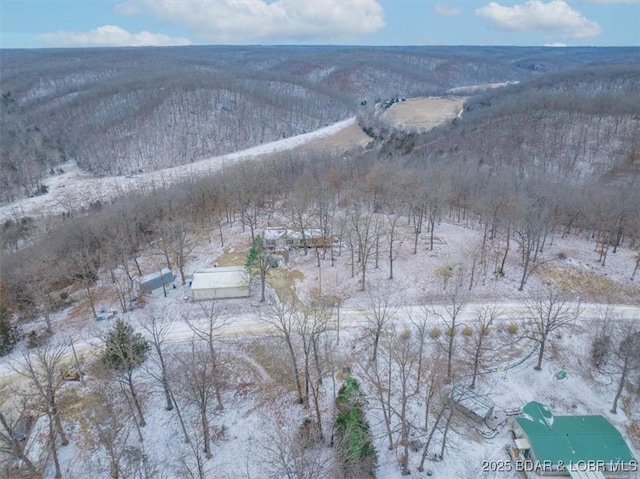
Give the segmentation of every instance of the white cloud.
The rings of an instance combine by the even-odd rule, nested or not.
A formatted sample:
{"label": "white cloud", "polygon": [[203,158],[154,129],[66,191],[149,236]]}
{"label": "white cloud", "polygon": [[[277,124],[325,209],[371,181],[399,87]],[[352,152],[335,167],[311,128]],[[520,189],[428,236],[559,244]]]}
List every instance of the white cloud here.
{"label": "white cloud", "polygon": [[86,32],[81,32],[65,31],[61,30],[38,35],[38,40],[43,43],[51,46],[66,47],[96,47],[100,46],[109,47],[136,46],[171,46],[190,45],[191,41],[185,38],[173,37],[162,34],[156,34],[144,31],[137,33],[131,33],[117,26],[111,25],[106,25]]}
{"label": "white cloud", "polygon": [[543,45],[546,47],[566,47],[567,45],[563,43],[559,42],[552,42],[554,43],[550,43]]}
{"label": "white cloud", "polygon": [[491,2],[485,6],[476,10],[476,15],[483,17],[491,21],[500,29],[511,32],[524,33],[534,33],[577,39],[590,38],[600,35],[602,31],[598,23],[589,20],[576,10],[572,8],[563,0],[552,0],[546,4],[540,0],[528,0],[523,4],[518,4],[511,7],[503,6],[495,2]]}
{"label": "white cloud", "polygon": [[213,42],[234,43],[266,42],[287,40],[308,41],[333,41],[350,39],[375,32],[384,27],[383,8],[376,0],[278,0],[269,4],[264,0],[128,0],[116,6],[116,13],[128,15],[148,13],[159,19],[183,26],[204,40]]}
{"label": "white cloud", "polygon": [[455,16],[463,14],[461,10],[462,9],[442,4],[435,4],[434,9],[435,13],[439,15],[448,16]]}

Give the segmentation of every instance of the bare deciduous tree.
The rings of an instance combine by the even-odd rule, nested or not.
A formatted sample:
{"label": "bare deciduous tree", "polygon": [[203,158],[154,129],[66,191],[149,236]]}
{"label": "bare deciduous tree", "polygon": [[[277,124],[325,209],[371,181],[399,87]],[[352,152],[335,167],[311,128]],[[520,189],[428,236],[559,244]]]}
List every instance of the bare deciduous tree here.
{"label": "bare deciduous tree", "polygon": [[307,443],[303,438],[299,437],[301,431],[289,432],[287,427],[281,426],[276,426],[270,435],[269,440],[262,443],[260,453],[261,461],[266,467],[269,478],[278,479],[282,478],[295,479],[323,479],[327,477],[334,477],[336,471],[333,470],[335,466],[326,450],[318,450],[316,445]]}
{"label": "bare deciduous tree", "polygon": [[369,311],[367,315],[367,322],[366,331],[373,340],[373,347],[371,360],[374,364],[377,358],[377,354],[380,338],[385,328],[389,326],[402,304],[402,298],[400,286],[395,283],[384,283],[380,282],[367,293],[367,299],[369,306]]}
{"label": "bare deciduous tree", "polygon": [[576,321],[579,314],[578,308],[570,304],[562,294],[551,289],[541,290],[535,291],[531,299],[526,300],[525,304],[529,314],[528,322],[526,326],[525,337],[535,342],[538,347],[538,358],[537,363],[534,369],[541,370],[542,363],[547,342],[552,333],[563,330]]}
{"label": "bare deciduous tree", "polygon": [[[189,255],[192,252],[196,245],[191,233],[192,226],[190,221],[187,217],[175,215],[175,216],[159,222],[158,227],[164,251],[167,258],[171,256],[180,273],[182,285],[186,284],[186,280],[184,270]],[[171,268],[169,261],[167,266]]]}
{"label": "bare deciduous tree", "polygon": [[444,314],[440,313],[437,309],[433,309],[433,313],[443,319],[445,326],[445,330],[444,335],[440,335],[435,339],[445,352],[447,361],[447,373],[445,383],[451,383],[453,376],[453,362],[456,352],[459,329],[459,315],[466,306],[466,300],[461,294],[458,287],[449,295],[448,302],[443,306]]}
{"label": "bare deciduous tree", "polygon": [[151,479],[157,476],[158,471],[150,462],[142,447],[142,443],[133,444],[130,438],[132,427],[130,416],[123,404],[118,404],[114,399],[115,394],[109,394],[108,390],[103,390],[95,404],[90,405],[91,409],[85,412],[85,416],[92,428],[88,438],[90,446],[96,451],[101,450],[107,460],[107,465],[104,472],[108,472],[110,479],[136,478],[145,479]]}
{"label": "bare deciduous tree", "polygon": [[19,374],[27,379],[49,422],[49,446],[54,462],[56,479],[60,479],[62,475],[56,442],[58,436],[63,446],[68,444],[68,439],[63,429],[58,406],[58,394],[63,382],[63,362],[67,354],[67,348],[63,345],[58,346],[46,344],[30,354],[24,353],[21,361],[14,365],[14,370]]}
{"label": "bare deciduous tree", "polygon": [[27,427],[26,421],[30,419],[29,413],[23,400],[23,404],[15,410],[13,415],[9,415],[8,412],[0,411],[0,453],[9,458],[11,461],[16,460],[22,465],[30,477],[36,477],[36,467],[27,455],[23,442],[26,438],[20,437],[24,432],[20,430],[20,424],[23,423],[25,432]]}
{"label": "bare deciduous tree", "polygon": [[629,320],[624,320],[617,323],[614,329],[615,345],[611,350],[612,356],[610,364],[612,374],[619,375],[619,379],[611,410],[613,414],[617,414],[617,405],[629,376],[630,373],[640,370],[640,325],[637,318]]}
{"label": "bare deciduous tree", "polygon": [[197,338],[205,342],[207,351],[209,355],[214,374],[210,376],[214,390],[218,410],[223,410],[224,406],[221,393],[222,387],[221,379],[222,372],[217,345],[223,328],[229,324],[229,320],[223,315],[223,312],[213,300],[209,302],[199,302],[195,313],[192,309],[184,318],[187,324]]}
{"label": "bare deciduous tree", "polygon": [[298,356],[295,345],[295,310],[292,302],[274,302],[269,313],[260,316],[262,320],[274,327],[277,332],[281,335],[285,341],[288,351],[298,396],[298,403],[303,405],[304,399],[298,361]]}
{"label": "bare deciduous tree", "polygon": [[350,226],[351,231],[350,240],[353,258],[354,248],[358,259],[361,276],[361,291],[365,291],[366,287],[366,277],[367,269],[371,260],[371,255],[374,250],[376,244],[375,240],[379,234],[379,229],[377,223],[378,220],[373,211],[366,209],[360,205],[355,205],[350,217],[351,221]]}
{"label": "bare deciduous tree", "polygon": [[412,336],[410,330],[404,330],[398,333],[394,333],[391,337],[388,346],[395,368],[397,381],[397,397],[396,406],[392,409],[399,423],[400,434],[399,443],[403,448],[401,464],[402,474],[406,475],[410,474],[409,464],[410,428],[411,419],[410,414],[409,402],[414,395],[415,389],[411,384],[416,366],[416,353]]}
{"label": "bare deciduous tree", "polygon": [[483,305],[476,311],[476,321],[468,338],[465,348],[468,357],[472,367],[472,377],[470,386],[471,390],[475,388],[480,366],[484,363],[490,354],[496,350],[497,346],[493,343],[489,337],[494,321],[500,317],[501,313],[496,305]]}
{"label": "bare deciduous tree", "polygon": [[190,352],[183,355],[175,354],[174,357],[179,368],[174,371],[175,377],[174,379],[179,386],[176,390],[176,394],[195,407],[198,413],[202,434],[203,449],[208,460],[212,457],[211,448],[211,430],[209,405],[215,394],[214,379],[217,373],[216,368],[207,349],[198,347],[192,340]]}
{"label": "bare deciduous tree", "polygon": [[174,407],[174,403],[168,376],[168,371],[165,354],[163,348],[166,338],[169,326],[169,322],[164,311],[158,312],[149,307],[145,316],[145,320],[141,322],[142,329],[146,331],[149,343],[153,348],[156,354],[157,364],[159,371],[154,370],[149,373],[160,382],[165,396],[166,404],[166,410],[171,411]]}

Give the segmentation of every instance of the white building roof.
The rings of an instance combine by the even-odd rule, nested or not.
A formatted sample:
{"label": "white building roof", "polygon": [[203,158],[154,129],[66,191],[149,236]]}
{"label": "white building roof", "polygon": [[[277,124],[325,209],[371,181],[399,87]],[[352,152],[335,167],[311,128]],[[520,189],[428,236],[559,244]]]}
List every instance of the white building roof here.
{"label": "white building roof", "polygon": [[290,238],[303,239],[303,231],[305,239],[317,238],[321,238],[324,236],[322,230],[316,229],[306,229],[301,231],[299,230],[288,230],[288,235]]}
{"label": "white building roof", "polygon": [[316,238],[320,238],[324,237],[322,230],[318,229],[294,230],[290,229],[269,228],[264,230],[263,237],[266,240],[275,240],[283,238],[298,239],[302,239],[304,230],[304,237],[307,239]]}
{"label": "white building roof", "polygon": [[283,229],[277,229],[273,228],[275,229],[265,229],[264,232],[263,236],[265,240],[275,240],[281,238],[285,238],[287,235],[287,231],[289,230]]}
{"label": "white building roof", "polygon": [[220,267],[208,269],[202,269],[193,273],[191,289],[214,289],[229,288],[244,287],[248,286],[250,279],[248,271],[243,266],[234,266],[230,267]]}

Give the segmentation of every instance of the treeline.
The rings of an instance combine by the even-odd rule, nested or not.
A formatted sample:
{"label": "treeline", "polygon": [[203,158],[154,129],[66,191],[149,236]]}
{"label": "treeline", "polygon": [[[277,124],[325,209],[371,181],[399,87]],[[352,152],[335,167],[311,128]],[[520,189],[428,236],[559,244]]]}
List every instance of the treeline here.
{"label": "treeline", "polygon": [[[355,114],[360,102],[394,97],[442,94],[453,86],[511,80],[523,80],[537,74],[595,61],[637,62],[638,52],[633,49],[578,49],[422,47],[184,47],[175,48],[39,50],[0,50],[2,93],[16,100],[12,107],[24,120],[25,128],[11,130],[3,125],[3,145],[0,181],[4,187],[0,201],[8,201],[34,193],[38,181],[62,159],[75,158],[83,169],[97,173],[124,174],[186,163],[312,130]],[[41,142],[30,141],[36,128]]]}
{"label": "treeline", "polygon": [[499,89],[489,89],[470,99],[465,106],[465,120],[469,117],[476,118],[525,110],[529,111],[548,110],[572,111],[578,113],[606,115],[636,115],[638,110],[640,82],[640,67],[636,64],[630,64],[603,64],[564,70],[539,76],[516,84],[511,84]]}
{"label": "treeline", "polygon": [[[568,182],[598,181],[619,181],[630,186],[634,184],[640,170],[640,119],[637,114],[640,108],[640,68],[634,65],[607,65],[566,71],[486,92],[471,98],[466,102],[464,114],[452,122],[425,134],[411,136],[409,145],[404,139],[404,149],[430,152],[444,159],[462,160],[492,169],[508,166],[518,168],[521,175],[553,174]],[[610,81],[610,90],[602,87]]]}
{"label": "treeline", "polygon": [[40,182],[64,157],[61,145],[54,141],[37,125],[31,124],[19,107],[16,100],[9,92],[4,92],[0,99],[0,203],[12,201],[22,196],[31,196],[46,193],[46,189]]}
{"label": "treeline", "polygon": [[[92,289],[101,273],[124,274],[123,288],[137,275],[142,275],[136,259],[150,248],[166,258],[167,266],[179,269],[184,282],[184,268],[194,233],[207,230],[224,244],[223,224],[241,223],[247,234],[247,246],[278,211],[299,228],[319,228],[340,238],[351,265],[353,277],[358,277],[362,290],[367,288],[367,272],[374,262],[386,264],[392,278],[395,234],[398,221],[409,222],[414,233],[413,254],[419,254],[418,240],[426,231],[431,238],[429,248],[433,248],[434,233],[443,219],[483,231],[483,240],[466,267],[469,289],[490,277],[502,277],[507,256],[517,257],[521,267],[519,279],[522,290],[536,269],[541,253],[556,235],[579,233],[595,240],[603,266],[608,254],[624,244],[636,248],[640,237],[640,189],[636,187],[637,175],[629,177],[627,182],[607,183],[587,177],[568,183],[563,177],[530,164],[487,168],[482,162],[448,158],[423,148],[406,155],[388,156],[375,149],[348,157],[324,155],[303,158],[286,155],[275,160],[235,164],[216,175],[153,191],[149,196],[129,196],[103,206],[89,216],[58,219],[59,224],[50,223],[27,226],[22,248],[12,254],[4,250],[2,275],[8,306],[32,317],[50,312],[58,291],[72,284],[84,291],[92,306]],[[127,291],[123,289],[117,295],[127,298]]]}

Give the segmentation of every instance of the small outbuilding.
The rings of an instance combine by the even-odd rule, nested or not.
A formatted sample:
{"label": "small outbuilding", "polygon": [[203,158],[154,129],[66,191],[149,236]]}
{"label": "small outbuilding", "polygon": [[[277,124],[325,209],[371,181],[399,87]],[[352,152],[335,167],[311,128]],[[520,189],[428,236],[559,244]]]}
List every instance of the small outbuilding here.
{"label": "small outbuilding", "polygon": [[153,291],[168,287],[174,283],[175,279],[170,269],[165,268],[160,271],[152,273],[142,277],[138,282],[139,285],[140,293],[153,293]]}
{"label": "small outbuilding", "polygon": [[322,230],[318,229],[310,229],[298,230],[274,228],[268,228],[263,231],[263,235],[264,247],[272,249],[309,248],[330,247],[332,242],[332,238],[324,234]]}
{"label": "small outbuilding", "polygon": [[454,404],[455,403],[458,409],[474,420],[480,422],[484,421],[492,415],[494,410],[494,403],[486,397],[479,394],[471,389],[461,385],[457,385],[453,387],[450,397]]}
{"label": "small outbuilding", "polygon": [[199,270],[193,273],[191,285],[192,296],[194,300],[209,300],[231,298],[247,297],[251,294],[249,289],[250,279],[249,271],[244,266],[231,266],[229,267],[219,267]]}

